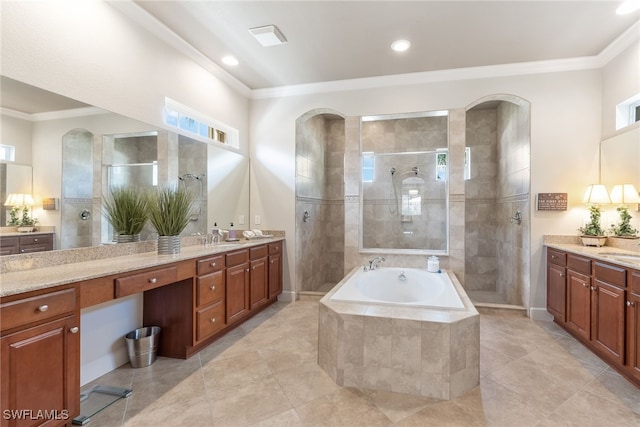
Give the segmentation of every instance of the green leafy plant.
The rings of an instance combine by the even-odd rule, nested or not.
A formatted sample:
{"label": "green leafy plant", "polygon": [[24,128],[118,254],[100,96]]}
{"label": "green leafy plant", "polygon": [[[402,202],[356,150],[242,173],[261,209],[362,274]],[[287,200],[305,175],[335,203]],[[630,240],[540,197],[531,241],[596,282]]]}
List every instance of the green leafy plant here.
{"label": "green leafy plant", "polygon": [[188,224],[192,215],[192,209],[195,198],[193,193],[185,189],[170,185],[161,187],[155,192],[149,194],[148,202],[149,220],[160,236],[176,236],[180,234]]}
{"label": "green leafy plant", "polygon": [[[21,209],[15,206],[10,210],[10,218],[7,222],[7,226],[15,226],[19,227],[24,226],[34,226],[38,223],[38,219],[30,216],[29,209],[26,205]],[[21,217],[19,212],[22,211]]]}
{"label": "green leafy plant", "polygon": [[103,210],[108,220],[113,227],[116,233],[122,235],[135,235],[141,232],[148,218],[147,206],[148,198],[132,188],[128,187],[119,187],[112,190],[108,196],[104,198]]}
{"label": "green leafy plant", "polygon": [[615,236],[624,237],[635,237],[638,230],[631,226],[630,221],[632,217],[628,211],[628,207],[624,206],[621,206],[616,209],[619,213],[620,217],[620,221],[617,225],[612,227],[612,231]]}
{"label": "green leafy plant", "polygon": [[579,233],[584,236],[604,236],[605,233],[600,224],[601,214],[601,208],[597,205],[593,205],[589,207],[590,215],[590,221],[582,227],[578,228]]}

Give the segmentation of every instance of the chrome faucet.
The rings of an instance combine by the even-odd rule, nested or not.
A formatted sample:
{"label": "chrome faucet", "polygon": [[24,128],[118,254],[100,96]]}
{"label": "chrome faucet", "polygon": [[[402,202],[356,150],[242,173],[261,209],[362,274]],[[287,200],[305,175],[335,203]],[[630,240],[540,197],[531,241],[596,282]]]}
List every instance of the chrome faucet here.
{"label": "chrome faucet", "polygon": [[369,270],[374,270],[378,268],[378,264],[382,261],[385,261],[385,258],[380,256],[374,258],[369,261]]}

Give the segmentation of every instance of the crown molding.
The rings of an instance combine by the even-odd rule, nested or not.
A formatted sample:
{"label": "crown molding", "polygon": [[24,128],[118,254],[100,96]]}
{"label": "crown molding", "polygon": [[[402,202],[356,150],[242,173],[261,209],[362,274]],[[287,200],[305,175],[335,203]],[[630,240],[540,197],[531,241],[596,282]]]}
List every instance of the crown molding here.
{"label": "crown molding", "polygon": [[1,114],[10,117],[32,122],[37,122],[51,120],[56,120],[103,114],[109,114],[109,111],[96,107],[90,106],[92,107],[86,107],[62,110],[39,113],[34,113],[30,114],[6,108],[0,108]]}
{"label": "crown molding", "polygon": [[250,97],[251,89],[212,61],[157,19],[131,0],[108,0],[108,4],[112,6],[134,22],[146,30],[191,59],[206,70],[220,79],[243,96]]}

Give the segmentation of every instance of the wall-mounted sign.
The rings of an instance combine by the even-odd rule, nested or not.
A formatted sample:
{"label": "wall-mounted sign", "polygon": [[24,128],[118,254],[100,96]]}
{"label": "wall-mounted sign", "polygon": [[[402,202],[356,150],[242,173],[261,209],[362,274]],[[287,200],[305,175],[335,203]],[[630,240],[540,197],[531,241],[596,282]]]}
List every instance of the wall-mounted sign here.
{"label": "wall-mounted sign", "polygon": [[542,211],[567,211],[567,193],[537,193],[537,210]]}

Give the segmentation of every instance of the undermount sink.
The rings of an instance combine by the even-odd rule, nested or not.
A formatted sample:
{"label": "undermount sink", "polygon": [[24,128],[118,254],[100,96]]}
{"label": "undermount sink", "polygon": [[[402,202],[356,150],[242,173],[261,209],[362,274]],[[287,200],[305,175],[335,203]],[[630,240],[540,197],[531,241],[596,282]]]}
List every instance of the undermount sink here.
{"label": "undermount sink", "polygon": [[635,263],[640,262],[640,254],[636,255],[635,254],[619,253],[610,253],[604,252],[606,253],[600,253],[599,255],[609,258],[611,258],[624,262],[631,262]]}

